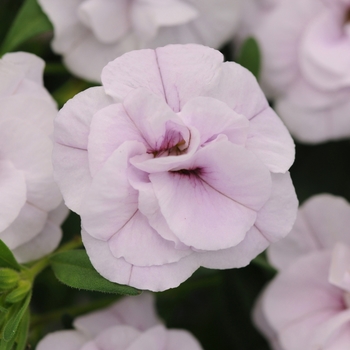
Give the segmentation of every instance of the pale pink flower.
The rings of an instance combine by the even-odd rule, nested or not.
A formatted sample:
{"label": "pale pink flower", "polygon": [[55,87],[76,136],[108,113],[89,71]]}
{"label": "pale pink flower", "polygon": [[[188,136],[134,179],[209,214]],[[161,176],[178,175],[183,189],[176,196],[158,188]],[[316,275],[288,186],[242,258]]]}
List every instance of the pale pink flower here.
{"label": "pale pink flower", "polygon": [[271,243],[278,240],[289,232],[296,216],[297,200],[288,170],[294,159],[294,145],[286,129],[268,104],[255,79],[246,69],[232,62],[223,63],[221,52],[198,45],[173,45],[155,49],[130,52],[107,65],[102,72],[103,86],[89,89],[69,101],[59,113],[55,126],[54,166],[57,179],[68,207],[81,215],[83,241],[92,263],[100,274],[111,281],[156,291],[175,287],[185,280],[200,266],[222,269],[245,266]]}
{"label": "pale pink flower", "polygon": [[39,0],[40,4],[51,20],[54,26],[54,37],[52,45],[54,51],[63,55],[65,64],[75,74],[85,79],[99,82],[102,69],[108,62],[131,50],[146,48],[154,48],[170,44],[177,44],[196,43],[218,48],[231,38],[237,26],[240,13],[241,0],[73,0]]}
{"label": "pale pink flower", "polygon": [[295,226],[290,234],[283,240],[269,248],[269,255],[274,265],[279,267],[281,271],[278,275],[268,286],[259,299],[254,314],[255,323],[261,331],[270,341],[273,348],[277,350],[312,350],[316,349],[339,350],[350,348],[350,238],[349,231],[350,205],[342,198],[329,195],[318,195],[306,202],[300,209]]}
{"label": "pale pink flower", "polygon": [[53,178],[53,171],[51,162],[52,144],[51,136],[53,129],[53,120],[57,112],[56,104],[43,86],[42,76],[44,63],[41,59],[31,54],[19,52],[4,55],[0,62],[0,209],[0,239],[6,243],[21,263],[38,258],[52,251],[59,243],[61,236],[60,225],[69,211],[62,203],[62,198],[58,188]]}
{"label": "pale pink flower", "polygon": [[342,138],[350,136],[350,124],[348,118],[350,111],[350,24],[349,20],[350,6],[350,0],[277,0],[275,5],[267,8],[256,1],[250,1],[248,11],[243,17],[248,19],[251,15],[258,20],[245,20],[244,36],[253,35],[258,40],[262,53],[262,62],[261,83],[266,94],[276,100],[275,108],[293,135],[301,141],[313,143]]}
{"label": "pale pink flower", "polygon": [[49,334],[40,341],[36,350],[107,350],[111,349],[126,350],[200,350],[202,349],[199,343],[188,331],[182,330],[169,330],[164,327],[155,313],[154,300],[152,295],[146,293],[137,297],[126,297],[116,303],[110,307],[100,311],[96,311],[85,316],[78,317],[74,322],[74,330],[59,331]]}

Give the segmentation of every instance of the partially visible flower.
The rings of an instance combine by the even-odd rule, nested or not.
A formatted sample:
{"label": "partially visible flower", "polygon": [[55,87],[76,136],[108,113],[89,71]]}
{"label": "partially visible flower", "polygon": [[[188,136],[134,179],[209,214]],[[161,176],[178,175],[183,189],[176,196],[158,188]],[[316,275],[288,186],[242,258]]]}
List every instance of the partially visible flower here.
{"label": "partially visible flower", "polygon": [[65,64],[75,74],[85,79],[99,82],[102,69],[108,62],[129,51],[145,48],[154,48],[170,44],[176,44],[197,43],[217,48],[231,38],[237,26],[240,13],[241,0],[74,0],[38,0],[42,7],[53,23],[54,29],[53,50],[63,55]]}
{"label": "partially visible flower", "polygon": [[312,198],[301,207],[295,226],[287,238],[277,244],[270,247],[270,256],[275,266],[280,267],[281,271],[262,294],[257,303],[254,315],[255,323],[268,339],[275,350],[304,350],[322,349],[337,350],[350,348],[350,237],[349,233],[350,205],[341,198],[328,195],[320,195]]}
{"label": "partially visible flower", "polygon": [[253,35],[257,39],[262,51],[262,62],[261,81],[263,89],[268,96],[276,100],[275,106],[277,111],[293,135],[301,141],[313,143],[342,138],[350,136],[350,125],[348,116],[350,112],[350,71],[349,67],[350,57],[350,0],[308,0],[276,1],[276,5],[269,7],[264,6],[257,0],[251,0],[247,6],[247,13],[242,17],[247,18],[251,15],[258,20],[245,20],[244,35]]}
{"label": "partially visible flower", "polygon": [[53,179],[53,171],[51,163],[53,120],[57,112],[56,104],[43,86],[42,75],[44,63],[40,58],[28,53],[13,53],[4,55],[0,62],[0,237],[13,251],[17,259],[21,262],[25,262],[36,259],[52,251],[59,243],[61,236],[60,225],[66,216],[68,211],[62,203],[62,198],[58,188]]}
{"label": "partially visible flower", "polygon": [[59,331],[49,334],[40,341],[36,350],[86,350],[91,349],[107,350],[111,349],[120,350],[143,350],[147,349],[158,350],[200,350],[202,349],[199,343],[188,331],[182,330],[168,330],[162,324],[155,313],[153,295],[145,293],[137,297],[127,297],[108,308],[79,317],[74,322],[74,330]]}
{"label": "partially visible flower", "polygon": [[223,56],[218,51],[198,45],[172,45],[162,48],[137,51],[126,54],[107,65],[102,72],[103,86],[90,89],[81,93],[67,103],[59,113],[55,123],[54,167],[56,176],[67,205],[81,216],[83,241],[92,263],[99,273],[109,280],[143,289],[157,291],[175,287],[185,280],[200,266],[222,269],[245,266],[271,243],[279,240],[288,233],[294,222],[297,209],[297,200],[288,170],[294,159],[294,145],[286,129],[268,104],[255,79],[246,69],[232,62],[223,63]]}

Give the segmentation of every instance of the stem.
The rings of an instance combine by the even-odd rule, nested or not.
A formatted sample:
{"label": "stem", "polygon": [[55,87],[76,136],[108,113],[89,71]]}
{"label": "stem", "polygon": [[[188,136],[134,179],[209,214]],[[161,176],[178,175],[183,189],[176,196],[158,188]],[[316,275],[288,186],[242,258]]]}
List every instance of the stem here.
{"label": "stem", "polygon": [[72,240],[68,242],[63,245],[58,249],[54,252],[57,253],[58,253],[71,250],[78,248],[80,248],[82,245],[82,241],[81,236],[75,236]]}

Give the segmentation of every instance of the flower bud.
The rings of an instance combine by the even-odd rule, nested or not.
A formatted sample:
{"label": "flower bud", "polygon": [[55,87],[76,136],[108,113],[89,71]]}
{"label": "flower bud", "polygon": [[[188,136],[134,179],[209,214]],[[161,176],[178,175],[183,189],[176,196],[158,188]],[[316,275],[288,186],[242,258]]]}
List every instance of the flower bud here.
{"label": "flower bud", "polygon": [[6,296],[5,301],[6,303],[10,303],[12,304],[17,303],[24,299],[30,290],[32,286],[31,282],[27,280],[20,280],[18,283],[18,287],[12,291]]}
{"label": "flower bud", "polygon": [[0,268],[0,292],[15,288],[17,285],[19,281],[19,276],[18,272],[12,269],[8,268]]}

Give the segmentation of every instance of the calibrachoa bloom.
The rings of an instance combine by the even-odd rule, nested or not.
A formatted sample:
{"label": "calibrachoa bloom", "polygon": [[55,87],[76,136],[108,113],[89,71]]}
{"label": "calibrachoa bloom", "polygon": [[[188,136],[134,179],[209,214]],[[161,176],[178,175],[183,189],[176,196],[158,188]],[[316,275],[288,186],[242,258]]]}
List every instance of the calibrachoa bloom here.
{"label": "calibrachoa bloom", "polygon": [[128,297],[103,310],[94,312],[84,316],[78,317],[74,322],[74,326],[75,330],[60,331],[49,334],[41,340],[37,347],[37,350],[91,350],[95,349],[104,350],[114,349],[119,350],[143,350],[147,349],[158,350],[200,350],[202,349],[198,341],[188,332],[184,330],[169,330],[164,327],[158,319],[154,309],[154,300],[151,294],[144,294],[137,297]]}
{"label": "calibrachoa bloom", "polygon": [[107,65],[102,72],[103,86],[89,89],[79,94],[65,105],[56,119],[54,157],[55,174],[68,207],[81,215],[83,241],[92,263],[100,274],[112,281],[154,291],[175,287],[185,280],[200,266],[222,269],[245,266],[271,243],[278,240],[289,232],[295,219],[297,208],[297,200],[288,170],[294,159],[294,145],[286,129],[268,104],[255,79],[246,69],[232,62],[223,63],[223,56],[218,51],[199,45],[172,45],[161,48],[130,52]]}
{"label": "calibrachoa bloom", "polygon": [[19,261],[24,262],[38,258],[52,251],[59,243],[61,236],[60,225],[67,214],[68,210],[63,204],[59,190],[53,179],[53,171],[51,162],[52,142],[50,136],[53,130],[53,120],[58,111],[55,103],[43,86],[42,77],[44,62],[39,58],[31,54],[19,52],[4,55],[0,62],[0,203],[0,237],[13,251]]}
{"label": "calibrachoa bloom", "polygon": [[282,270],[267,288],[259,299],[255,312],[255,320],[258,327],[269,339],[274,348],[282,350],[317,349],[337,350],[350,348],[350,285],[349,281],[350,261],[350,205],[342,198],[329,195],[318,195],[307,201],[300,209],[295,226],[290,234],[283,240],[269,248],[270,259],[274,265]]}
{"label": "calibrachoa bloom", "polygon": [[350,111],[350,73],[349,69],[350,55],[350,0],[294,0],[292,1],[276,1],[277,5],[269,7],[255,4],[244,17],[249,18],[251,13],[260,20],[251,22],[251,34],[257,38],[263,54],[263,66],[261,80],[263,88],[270,97],[276,99],[276,109],[293,135],[301,141],[313,143],[346,137],[350,137],[350,124],[348,118]]}
{"label": "calibrachoa bloom", "polygon": [[217,48],[231,38],[237,26],[240,13],[241,0],[74,0],[38,0],[42,7],[53,23],[54,29],[53,50],[63,55],[65,63],[73,73],[85,79],[99,82],[102,69],[108,62],[131,50],[146,48],[154,48],[168,44],[177,44],[195,43],[202,44]]}

